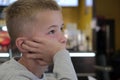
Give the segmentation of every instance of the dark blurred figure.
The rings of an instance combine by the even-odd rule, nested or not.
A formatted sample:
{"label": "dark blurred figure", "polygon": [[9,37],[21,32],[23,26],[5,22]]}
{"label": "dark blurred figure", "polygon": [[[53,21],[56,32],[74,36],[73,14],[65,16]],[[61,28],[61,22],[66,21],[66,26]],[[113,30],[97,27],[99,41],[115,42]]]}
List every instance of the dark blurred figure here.
{"label": "dark blurred figure", "polygon": [[106,65],[104,64],[103,64],[103,60],[102,62],[100,58],[99,60],[99,56],[102,56],[100,55],[106,56],[106,28],[103,24],[100,28],[100,29],[97,33],[97,44],[96,48],[97,52],[96,57],[97,57],[96,64],[99,65]]}
{"label": "dark blurred figure", "polygon": [[100,80],[110,80],[109,75],[109,74],[105,69],[107,65],[106,58],[106,53],[107,55],[106,51],[107,47],[106,49],[106,36],[107,38],[106,33],[106,27],[104,24],[100,26],[100,29],[97,33],[96,40],[97,38],[97,42],[96,45],[97,43],[96,48],[97,52],[96,53],[96,65],[100,67],[101,69],[102,70],[97,69],[96,71],[97,79]]}

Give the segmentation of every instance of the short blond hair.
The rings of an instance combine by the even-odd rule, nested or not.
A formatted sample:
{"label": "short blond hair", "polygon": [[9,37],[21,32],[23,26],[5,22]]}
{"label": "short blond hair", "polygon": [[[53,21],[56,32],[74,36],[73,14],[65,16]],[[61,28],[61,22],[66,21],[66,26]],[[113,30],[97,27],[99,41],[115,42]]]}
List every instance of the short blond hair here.
{"label": "short blond hair", "polygon": [[[6,19],[6,23],[10,37],[11,37],[11,42],[14,46],[15,45],[15,41],[17,37],[24,35],[25,35],[25,31],[27,30],[24,30],[24,26],[25,28],[27,24],[31,24],[33,21],[36,14],[41,11],[48,10],[61,10],[61,7],[53,0],[19,0],[17,1],[5,9]],[[27,26],[28,28],[30,27],[28,26]]]}

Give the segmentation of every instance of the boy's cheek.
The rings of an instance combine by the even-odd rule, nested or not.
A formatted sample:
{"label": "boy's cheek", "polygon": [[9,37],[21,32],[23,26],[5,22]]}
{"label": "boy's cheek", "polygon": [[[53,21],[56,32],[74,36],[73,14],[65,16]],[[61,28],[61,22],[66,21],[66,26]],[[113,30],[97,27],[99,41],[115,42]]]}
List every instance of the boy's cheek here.
{"label": "boy's cheek", "polygon": [[52,39],[56,37],[52,35],[47,35],[47,37]]}
{"label": "boy's cheek", "polygon": [[59,40],[57,36],[55,35],[51,35],[45,34],[47,35],[42,36],[45,37],[49,40],[55,41],[59,42]]}
{"label": "boy's cheek", "polygon": [[47,38],[50,39],[57,40],[57,38],[53,35],[47,35]]}

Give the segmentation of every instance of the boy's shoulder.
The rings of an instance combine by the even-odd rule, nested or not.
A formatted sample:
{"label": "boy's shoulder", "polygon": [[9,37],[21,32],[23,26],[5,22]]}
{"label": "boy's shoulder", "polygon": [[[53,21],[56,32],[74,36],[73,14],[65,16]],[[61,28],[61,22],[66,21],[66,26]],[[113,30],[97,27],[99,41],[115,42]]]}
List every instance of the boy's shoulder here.
{"label": "boy's shoulder", "polygon": [[12,72],[14,68],[13,66],[12,68],[12,63],[11,65],[10,61],[7,61],[3,63],[0,65],[0,79],[2,80],[6,80],[4,79],[11,76],[15,73]]}
{"label": "boy's shoulder", "polygon": [[14,59],[14,58],[0,65],[0,80],[6,80],[11,79],[9,80],[14,79],[12,80],[16,79],[14,80],[18,79],[27,80],[31,79],[32,80],[36,79],[37,80],[37,77],[34,75],[29,71],[22,65],[19,63]]}

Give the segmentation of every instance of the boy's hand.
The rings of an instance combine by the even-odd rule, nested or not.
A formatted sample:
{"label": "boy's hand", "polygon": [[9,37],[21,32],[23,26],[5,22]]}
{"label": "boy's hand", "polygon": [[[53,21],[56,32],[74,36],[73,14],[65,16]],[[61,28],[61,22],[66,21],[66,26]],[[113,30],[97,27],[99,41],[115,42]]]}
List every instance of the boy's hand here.
{"label": "boy's hand", "polygon": [[53,58],[55,54],[59,51],[63,49],[65,49],[65,45],[67,45],[65,43],[61,43],[54,39],[48,38],[41,37],[43,38],[41,38],[35,37],[31,40],[25,40],[23,44],[22,43],[22,48],[26,50],[26,51],[30,53],[30,54],[27,55],[28,58],[37,59],[35,60],[40,60],[40,64],[42,62],[47,62],[45,63],[49,64],[53,63]]}

